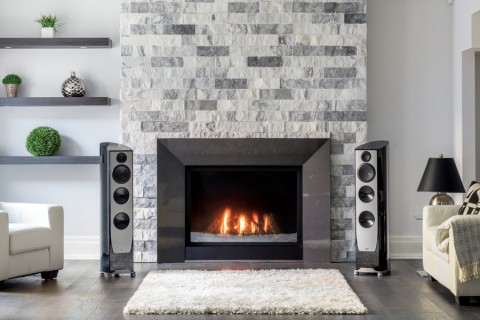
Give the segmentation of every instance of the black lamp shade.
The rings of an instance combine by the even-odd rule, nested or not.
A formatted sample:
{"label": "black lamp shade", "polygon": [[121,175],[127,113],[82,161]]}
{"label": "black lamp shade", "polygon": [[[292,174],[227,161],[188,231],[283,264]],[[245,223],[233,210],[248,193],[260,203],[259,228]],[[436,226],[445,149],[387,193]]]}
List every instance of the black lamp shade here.
{"label": "black lamp shade", "polygon": [[458,193],[464,193],[465,190],[453,158],[429,158],[428,162],[418,188],[417,191],[441,192]]}

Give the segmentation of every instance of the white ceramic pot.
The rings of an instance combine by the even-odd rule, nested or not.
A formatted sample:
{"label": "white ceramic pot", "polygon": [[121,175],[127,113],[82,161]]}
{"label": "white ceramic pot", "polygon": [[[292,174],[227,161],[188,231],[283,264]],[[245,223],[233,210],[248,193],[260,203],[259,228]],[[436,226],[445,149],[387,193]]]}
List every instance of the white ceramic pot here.
{"label": "white ceramic pot", "polygon": [[42,38],[54,38],[54,33],[55,35],[54,28],[41,28],[41,32]]}

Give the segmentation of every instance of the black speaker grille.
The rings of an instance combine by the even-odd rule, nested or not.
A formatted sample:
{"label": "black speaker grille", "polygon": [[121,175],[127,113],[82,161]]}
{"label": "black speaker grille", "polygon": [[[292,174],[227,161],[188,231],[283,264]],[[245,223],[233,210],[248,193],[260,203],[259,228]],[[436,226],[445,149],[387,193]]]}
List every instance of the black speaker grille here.
{"label": "black speaker grille", "polygon": [[123,230],[129,226],[130,220],[129,216],[125,213],[121,212],[122,213],[118,213],[114,218],[114,220],[113,222],[115,227],[120,230]]}
{"label": "black speaker grille", "polygon": [[368,182],[372,181],[375,177],[376,172],[374,167],[370,164],[361,164],[358,170],[358,178],[363,182]]}
{"label": "black speaker grille", "polygon": [[112,173],[112,177],[116,183],[123,184],[129,181],[131,177],[131,170],[125,165],[119,165],[114,168]]}

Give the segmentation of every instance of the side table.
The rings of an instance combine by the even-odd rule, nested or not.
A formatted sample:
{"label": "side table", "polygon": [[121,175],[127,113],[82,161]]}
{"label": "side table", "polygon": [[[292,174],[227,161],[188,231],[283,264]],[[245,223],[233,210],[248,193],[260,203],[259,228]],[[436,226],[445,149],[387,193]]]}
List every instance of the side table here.
{"label": "side table", "polygon": [[[422,270],[417,270],[419,271],[416,271],[419,276],[422,277],[428,277],[429,275],[426,271]],[[421,215],[414,215],[413,218],[418,221],[422,221],[423,220],[423,216]]]}

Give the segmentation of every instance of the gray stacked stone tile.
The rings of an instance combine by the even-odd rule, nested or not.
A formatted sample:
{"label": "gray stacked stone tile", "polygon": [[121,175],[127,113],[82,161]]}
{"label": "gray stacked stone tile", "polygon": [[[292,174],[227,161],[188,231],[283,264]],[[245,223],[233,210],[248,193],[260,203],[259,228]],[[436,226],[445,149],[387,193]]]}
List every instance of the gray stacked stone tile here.
{"label": "gray stacked stone tile", "polygon": [[354,148],[366,140],[366,33],[367,29],[366,0],[308,0],[304,1],[272,0],[268,1],[236,0],[169,0],[161,1],[121,0],[121,47],[122,63],[121,100],[121,141],[135,150],[134,173],[134,208],[135,214],[134,237],[134,261],[156,262],[156,218],[157,195],[156,169],[157,138],[283,138],[331,138],[331,259],[338,262],[355,260],[355,226]]}

